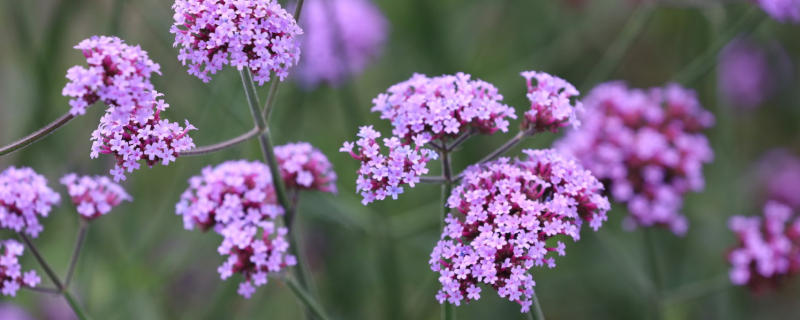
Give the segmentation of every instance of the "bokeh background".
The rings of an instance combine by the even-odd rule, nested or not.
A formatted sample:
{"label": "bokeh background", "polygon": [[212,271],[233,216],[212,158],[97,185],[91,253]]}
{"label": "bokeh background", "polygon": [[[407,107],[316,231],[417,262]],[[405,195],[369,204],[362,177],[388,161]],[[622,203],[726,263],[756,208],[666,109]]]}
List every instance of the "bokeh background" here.
{"label": "bokeh background", "polygon": [[[777,290],[757,296],[728,283],[725,252],[736,241],[726,225],[729,215],[759,215],[763,200],[756,163],[769,150],[780,147],[800,155],[800,94],[797,75],[800,62],[800,26],[772,21],[749,1],[704,0],[639,1],[523,0],[373,0],[389,20],[390,32],[382,54],[361,74],[337,88],[322,85],[308,92],[291,77],[282,86],[271,122],[276,144],[306,140],[328,155],[339,175],[339,195],[308,193],[302,195],[299,222],[322,304],[335,319],[439,319],[439,306],[434,297],[439,284],[426,262],[439,233],[440,187],[431,184],[409,189],[397,201],[376,202],[365,208],[354,191],[357,162],[338,150],[343,141],[354,141],[358,126],[371,124],[388,135],[390,123],[369,112],[372,98],[416,72],[432,76],[462,71],[496,85],[518,114],[528,106],[521,70],[538,70],[557,75],[575,84],[584,94],[596,83],[619,78],[636,87],[650,87],[676,80],[697,90],[702,104],[717,116],[717,124],[707,132],[717,158],[705,168],[706,191],[687,195],[684,212],[690,220],[689,234],[680,239],[661,229],[655,235],[663,278],[662,310],[666,319],[800,319],[800,285],[793,279]],[[217,234],[185,231],[173,207],[187,183],[201,168],[231,159],[261,159],[258,144],[254,140],[216,154],[181,158],[174,164],[135,171],[123,184],[136,200],[117,207],[112,214],[92,223],[73,287],[95,319],[296,319],[302,311],[286,287],[273,280],[248,301],[236,294],[237,280],[220,281],[216,269],[224,260],[215,250],[220,240]],[[200,129],[191,133],[198,146],[229,139],[253,128],[238,72],[228,67],[206,84],[186,72],[173,49],[171,0],[0,0],[0,144],[10,143],[70,110],[61,92],[68,67],[86,62],[74,45],[93,35],[114,35],[142,47],[163,70],[153,83],[171,105],[166,116],[173,120],[188,119]],[[625,232],[620,225],[625,208],[616,205],[598,235],[585,228],[582,241],[568,244],[568,252],[555,269],[532,269],[541,306],[548,319],[645,319],[652,290],[642,231]],[[733,37],[743,33],[760,43],[780,44],[788,59],[774,80],[775,93],[755,108],[737,108],[717,87],[717,52]],[[89,160],[90,137],[105,107],[96,106],[52,135],[19,152],[0,158],[0,170],[11,165],[29,166],[49,178],[54,190],[67,192],[56,180],[66,173],[106,174],[113,164],[110,156]],[[46,230],[35,241],[58,272],[65,273],[78,227],[77,213],[66,201],[43,221]],[[459,319],[523,319],[518,306],[485,289],[480,300],[457,309]],[[16,298],[0,297],[3,307],[14,303],[37,319],[70,319],[71,312],[61,300],[22,290]],[[452,160],[457,171],[476,161],[513,136],[514,132],[470,139]],[[544,134],[512,150],[548,147],[558,135]],[[42,271],[28,253],[22,266]],[[258,89],[263,102],[268,90],[266,85]],[[14,234],[0,230],[3,239]],[[800,193],[800,180],[793,190]]]}

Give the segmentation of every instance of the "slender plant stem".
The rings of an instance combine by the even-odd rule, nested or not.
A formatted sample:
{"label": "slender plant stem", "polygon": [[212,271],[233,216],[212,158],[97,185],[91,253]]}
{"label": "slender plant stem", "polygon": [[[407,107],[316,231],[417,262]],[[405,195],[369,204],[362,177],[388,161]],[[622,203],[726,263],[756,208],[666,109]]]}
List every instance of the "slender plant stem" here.
{"label": "slender plant stem", "polygon": [[29,135],[1,148],[0,149],[0,156],[3,156],[12,153],[29,145],[43,138],[61,127],[73,119],[75,117],[68,112],[44,127],[30,134]]}
{"label": "slender plant stem", "polygon": [[257,136],[262,133],[258,128],[254,128],[246,133],[231,139],[225,141],[210,145],[206,146],[197,147],[193,149],[180,153],[181,156],[196,156],[203,155],[215,152],[235,146],[241,143],[249,140]]}
{"label": "slender plant stem", "polygon": [[81,307],[77,300],[69,290],[63,290],[62,294],[75,313],[77,317],[81,320],[89,320],[91,319]]}
{"label": "slender plant stem", "polygon": [[86,234],[88,230],[88,222],[81,218],[80,219],[80,227],[79,231],[74,248],[73,253],[67,274],[65,280],[64,287],[68,288],[72,278],[82,247]]}
{"label": "slender plant stem", "polygon": [[536,294],[534,292],[532,295],[532,308],[529,310],[528,315],[533,318],[531,319],[540,320],[545,320],[545,318]]}
{"label": "slender plant stem", "polygon": [[655,244],[655,234],[651,227],[644,230],[645,236],[645,244],[648,257],[649,256],[653,282],[653,310],[655,319],[662,319],[663,317],[661,310],[661,296],[662,284],[659,260],[657,254],[657,248]]}
{"label": "slender plant stem", "polygon": [[[447,200],[452,190],[452,168],[447,146],[445,142],[442,142],[442,151],[440,151],[442,167],[442,173],[444,177],[444,183],[442,184],[441,205],[440,229],[444,231],[445,219],[449,211],[447,207]],[[443,320],[456,320],[456,315],[455,306],[445,301],[442,305],[441,315]]]}
{"label": "slender plant stem", "polygon": [[[478,164],[483,164],[493,160],[500,156],[501,156],[517,145],[523,141],[525,137],[531,136],[531,132],[524,131],[520,131],[520,132],[500,147],[479,161]],[[458,182],[464,176],[464,172],[462,172],[456,176],[453,182]]]}
{"label": "slender plant stem", "polygon": [[55,295],[61,294],[59,290],[55,288],[41,287],[32,287],[24,286],[21,288],[37,292],[44,293],[57,294]]}
{"label": "slender plant stem", "polygon": [[320,319],[325,320],[329,319],[322,308],[306,290],[296,281],[292,277],[288,277],[283,280],[298,300],[302,302],[307,308],[312,311],[314,315]]}
{"label": "slender plant stem", "polygon": [[662,301],[663,305],[670,305],[693,299],[709,294],[726,289],[731,287],[729,276],[726,274],[721,274],[721,275],[685,285],[671,291],[664,293]]}
{"label": "slender plant stem", "polygon": [[475,134],[476,132],[475,130],[471,130],[467,132],[456,138],[448,147],[448,151],[451,152],[453,151],[463,143]]}

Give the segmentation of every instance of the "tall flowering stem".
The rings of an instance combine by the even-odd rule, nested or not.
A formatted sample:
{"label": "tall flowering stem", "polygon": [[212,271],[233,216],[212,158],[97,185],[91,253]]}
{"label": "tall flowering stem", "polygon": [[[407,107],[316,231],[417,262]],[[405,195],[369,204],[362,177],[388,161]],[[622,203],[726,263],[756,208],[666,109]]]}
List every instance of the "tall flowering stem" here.
{"label": "tall flowering stem", "polygon": [[80,229],[77,237],[68,271],[65,280],[64,287],[67,288],[71,282],[71,281],[82,247],[84,241],[88,230],[88,223],[85,219],[80,219]]}
{"label": "tall flowering stem", "polygon": [[307,291],[293,279],[287,277],[284,281],[291,290],[294,295],[300,300],[304,302],[304,304],[308,306],[315,316],[322,320],[327,320],[329,319],[322,308],[318,305]]}
{"label": "tall flowering stem", "polygon": [[56,120],[44,127],[30,134],[29,135],[1,148],[0,149],[0,157],[7,155],[34,143],[55,131],[73,119],[75,116],[68,112],[63,115]]}

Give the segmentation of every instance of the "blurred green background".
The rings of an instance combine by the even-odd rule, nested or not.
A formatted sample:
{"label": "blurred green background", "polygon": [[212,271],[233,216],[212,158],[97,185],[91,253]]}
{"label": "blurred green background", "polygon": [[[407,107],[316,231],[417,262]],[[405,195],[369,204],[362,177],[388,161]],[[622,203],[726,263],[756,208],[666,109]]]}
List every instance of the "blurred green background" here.
{"label": "blurred green background", "polygon": [[[725,250],[735,242],[725,223],[731,214],[759,215],[761,203],[753,189],[752,165],[765,151],[778,146],[800,151],[800,95],[796,78],[756,111],[738,112],[719,98],[714,70],[715,52],[743,15],[750,15],[743,28],[757,39],[780,41],[796,64],[792,72],[796,74],[800,53],[799,26],[774,22],[748,1],[650,1],[647,6],[632,1],[476,0],[374,0],[392,24],[384,54],[367,71],[342,88],[321,87],[311,92],[301,91],[291,79],[281,86],[271,124],[276,144],[305,140],[324,151],[339,175],[339,195],[308,193],[302,195],[299,222],[323,306],[336,319],[439,319],[439,306],[434,297],[439,284],[426,262],[439,234],[439,186],[423,185],[410,189],[398,199],[362,206],[354,190],[358,163],[338,150],[343,141],[353,141],[359,125],[371,124],[388,135],[390,124],[369,111],[373,97],[416,72],[432,76],[462,71],[494,84],[519,114],[528,106],[521,70],[540,70],[560,76],[586,91],[599,82],[620,78],[637,87],[658,86],[681,74],[685,83],[698,91],[702,104],[717,116],[717,125],[707,132],[717,157],[706,169],[706,191],[687,196],[684,213],[691,219],[688,235],[679,239],[662,230],[656,231],[665,295],[662,305],[665,319],[800,319],[800,288],[796,280],[773,293],[757,296],[728,283]],[[299,305],[280,281],[272,281],[248,301],[236,294],[238,278],[221,281],[216,270],[223,260],[216,250],[220,240],[216,234],[185,231],[173,208],[189,179],[206,166],[232,159],[261,159],[258,143],[253,141],[207,156],[181,158],[174,164],[135,171],[123,184],[136,200],[119,206],[112,214],[92,223],[73,287],[95,319],[294,319],[302,316]],[[73,46],[92,35],[114,35],[142,47],[163,70],[153,83],[171,105],[165,116],[174,121],[188,119],[201,130],[191,132],[197,146],[222,141],[250,130],[253,124],[237,70],[228,67],[206,84],[186,72],[173,49],[171,0],[0,0],[0,144],[10,143],[70,110],[61,93],[67,68],[86,61]],[[541,306],[548,319],[644,319],[652,290],[641,230],[627,233],[619,225],[625,209],[616,205],[607,224],[596,234],[585,228],[581,242],[571,243],[555,269],[532,269]],[[54,134],[23,150],[0,159],[0,167],[29,166],[50,179],[51,187],[64,194],[67,190],[56,182],[64,173],[106,174],[113,164],[111,156],[89,160],[90,137],[105,106],[96,106]],[[46,230],[35,241],[58,272],[65,273],[78,227],[77,213],[66,201],[43,221]],[[457,308],[459,319],[525,319],[518,307],[487,289],[478,302]],[[454,157],[457,172],[512,137],[514,132],[470,139]],[[41,319],[56,299],[44,300],[41,294],[21,290],[16,298],[0,297],[0,301],[16,303]],[[548,147],[557,136],[545,134],[513,150]],[[23,258],[23,269],[35,268],[45,276],[29,253]],[[266,85],[258,89],[263,102],[268,90]],[[12,232],[0,230],[1,237],[12,237]]]}

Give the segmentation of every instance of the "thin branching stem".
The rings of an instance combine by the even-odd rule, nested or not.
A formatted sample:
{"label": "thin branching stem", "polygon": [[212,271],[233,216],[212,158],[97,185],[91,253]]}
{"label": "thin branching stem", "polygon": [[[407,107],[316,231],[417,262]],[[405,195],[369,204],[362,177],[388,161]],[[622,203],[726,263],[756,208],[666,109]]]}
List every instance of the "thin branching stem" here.
{"label": "thin branching stem", "polygon": [[540,320],[545,320],[545,318],[536,294],[534,292],[531,299],[532,301],[532,306],[528,313],[533,318],[531,319]]}
{"label": "thin branching stem", "polygon": [[258,128],[254,128],[246,133],[231,139],[211,145],[199,147],[180,153],[181,156],[197,156],[212,153],[235,146],[241,143],[249,140],[257,136],[262,133]]}
{"label": "thin branching stem", "polygon": [[64,286],[66,289],[70,285],[79,256],[88,230],[88,222],[81,218],[80,219],[80,227],[79,231],[74,248],[73,253],[67,274],[65,280]]}
{"label": "thin branching stem", "polygon": [[29,135],[1,148],[0,149],[0,157],[14,152],[34,143],[55,131],[72,120],[74,116],[68,112],[44,127],[30,134]]}
{"label": "thin branching stem", "polygon": [[286,277],[284,281],[286,285],[290,288],[292,292],[298,300],[302,302],[316,317],[322,320],[327,320],[329,319],[323,309],[307,291],[294,279],[290,277]]}
{"label": "thin branching stem", "polygon": [[[444,178],[444,182],[442,185],[441,204],[440,229],[444,230],[445,219],[449,211],[447,207],[447,200],[452,190],[452,184],[453,180],[452,169],[450,158],[448,151],[447,145],[443,142],[443,149],[440,153],[442,168],[442,174]],[[445,301],[442,307],[441,315],[443,320],[455,320],[456,318],[455,306]]]}
{"label": "thin branching stem", "polygon": [[[500,147],[479,161],[477,164],[483,164],[496,159],[506,153],[524,140],[524,138],[531,136],[531,131],[521,131]],[[464,172],[462,172],[456,176],[453,182],[458,182],[464,176]]]}

